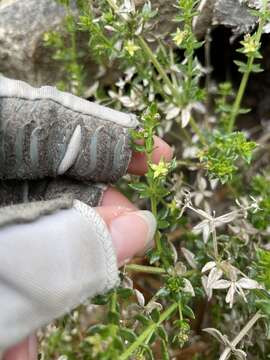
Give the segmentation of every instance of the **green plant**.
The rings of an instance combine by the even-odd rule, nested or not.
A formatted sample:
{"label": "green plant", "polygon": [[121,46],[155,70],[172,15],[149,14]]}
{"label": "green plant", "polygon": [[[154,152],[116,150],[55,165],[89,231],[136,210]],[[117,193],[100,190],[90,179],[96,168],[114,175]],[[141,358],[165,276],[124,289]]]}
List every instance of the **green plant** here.
{"label": "green plant", "polygon": [[[243,76],[238,89],[234,90],[230,82],[221,83],[214,95],[201,85],[205,72],[197,57],[197,50],[205,45],[193,35],[192,23],[197,14],[197,1],[177,0],[176,31],[169,35],[155,32],[158,11],[148,2],[137,8],[133,0],[103,0],[98,2],[82,0],[78,3],[79,17],[73,17],[68,1],[64,1],[71,26],[66,26],[67,35],[71,40],[71,47],[66,47],[60,33],[47,34],[46,43],[55,48],[57,57],[68,70],[67,89],[75,77],[81,85],[85,69],[72,67],[79,59],[74,40],[75,29],[89,35],[88,46],[99,67],[120,66],[120,78],[107,89],[100,87],[95,94],[95,100],[114,107],[136,112],[141,119],[142,130],[131,132],[134,150],[147,153],[148,171],[144,178],[132,177],[130,184],[122,182],[121,187],[133,199],[152,211],[158,222],[154,249],[148,252],[143,262],[136,261],[123,267],[121,287],[95,299],[94,304],[87,307],[89,312],[95,305],[95,323],[87,327],[82,325],[87,310],[82,307],[47,329],[42,337],[42,354],[44,359],[51,359],[58,356],[62,359],[170,359],[181,355],[182,348],[192,349],[199,337],[205,346],[202,354],[196,353],[197,358],[226,360],[230,358],[245,359],[247,354],[251,359],[266,359],[270,349],[266,340],[269,332],[264,331],[269,322],[270,306],[269,295],[269,236],[270,214],[269,169],[255,176],[257,163],[264,149],[259,138],[251,140],[247,130],[235,130],[237,116],[248,112],[241,106],[250,73],[260,71],[260,42],[264,27],[270,18],[266,0],[262,0],[262,10],[255,12],[259,19],[258,30],[244,37],[240,51],[246,58],[246,62],[236,62]],[[176,157],[171,163],[152,164],[154,134],[165,135],[174,143]],[[205,331],[216,339],[215,343],[201,332],[203,323],[208,325]],[[209,96],[215,107],[209,107]],[[136,274],[144,274],[139,279]]]}
{"label": "green plant", "polygon": [[83,87],[84,79],[84,69],[80,62],[80,59],[85,53],[77,47],[77,30],[78,28],[76,20],[71,11],[69,0],[62,0],[58,2],[64,5],[67,14],[63,25],[64,29],[64,33],[62,33],[55,31],[48,32],[44,34],[44,42],[46,46],[54,49],[55,51],[53,57],[56,60],[62,63],[65,76],[62,81],[58,82],[57,87],[61,90],[69,91],[79,96],[83,96],[84,85]]}

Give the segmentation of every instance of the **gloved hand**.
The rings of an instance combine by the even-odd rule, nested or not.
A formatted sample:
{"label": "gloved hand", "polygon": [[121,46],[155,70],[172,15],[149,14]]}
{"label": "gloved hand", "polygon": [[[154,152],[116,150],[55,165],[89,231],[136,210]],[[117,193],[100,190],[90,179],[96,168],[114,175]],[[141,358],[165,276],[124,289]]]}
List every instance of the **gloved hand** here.
{"label": "gloved hand", "polygon": [[[133,116],[100,107],[68,94],[58,92],[52,88],[34,89],[23,83],[1,78],[0,83],[0,151],[1,157],[0,178],[6,179],[0,187],[0,203],[7,205],[7,201],[20,204],[0,208],[0,310],[0,348],[3,350],[20,341],[39,327],[69,311],[87,298],[104,292],[118,284],[117,266],[145,249],[151,244],[156,224],[152,213],[138,210],[125,198],[113,188],[98,184],[90,184],[88,180],[108,182],[116,180],[128,170],[132,173],[143,174],[146,170],[146,156],[135,153],[132,158],[129,143],[128,127],[135,127],[137,123]],[[32,360],[37,358],[35,343],[27,340],[5,353],[5,360]],[[171,149],[161,140],[156,137],[153,161],[158,162],[162,155],[168,161],[171,157]],[[43,181],[45,176],[55,177],[62,174],[66,176],[47,181]],[[30,182],[26,179],[43,179]],[[96,209],[88,206],[102,205]],[[53,199],[48,201],[31,201]]]}

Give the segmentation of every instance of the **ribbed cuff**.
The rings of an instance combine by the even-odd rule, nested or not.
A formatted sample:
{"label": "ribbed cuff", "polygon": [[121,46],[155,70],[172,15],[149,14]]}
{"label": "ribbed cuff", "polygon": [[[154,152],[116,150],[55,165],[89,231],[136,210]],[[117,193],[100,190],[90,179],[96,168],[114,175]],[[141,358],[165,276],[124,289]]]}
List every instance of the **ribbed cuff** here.
{"label": "ribbed cuff", "polygon": [[112,239],[110,234],[104,221],[98,213],[94,209],[90,207],[78,200],[74,200],[73,206],[86,220],[92,224],[92,229],[95,233],[97,240],[103,249],[104,258],[104,262],[106,265],[106,280],[104,283],[104,287],[100,294],[102,294],[119,285],[120,281],[118,274],[118,268],[117,263],[116,252],[113,246]]}

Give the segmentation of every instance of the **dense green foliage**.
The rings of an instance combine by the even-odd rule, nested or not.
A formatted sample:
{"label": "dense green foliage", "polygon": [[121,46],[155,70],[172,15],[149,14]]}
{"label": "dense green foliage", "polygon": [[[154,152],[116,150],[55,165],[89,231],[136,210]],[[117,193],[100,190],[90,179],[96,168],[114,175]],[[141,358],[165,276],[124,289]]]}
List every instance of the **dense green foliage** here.
{"label": "dense green foliage", "polygon": [[[135,112],[141,119],[142,130],[132,132],[134,150],[147,153],[148,171],[144,178],[132,177],[120,183],[121,189],[133,200],[152,211],[158,220],[158,229],[155,236],[155,248],[149,251],[143,263],[139,261],[125,265],[121,273],[122,283],[120,288],[94,300],[97,307],[82,307],[55,324],[48,327],[42,338],[42,359],[135,359],[172,359],[181,354],[182,348],[193,348],[198,341],[205,343],[204,349],[193,352],[194,359],[228,359],[232,357],[239,359],[268,359],[270,348],[267,339],[270,332],[265,330],[270,325],[270,186],[269,169],[258,170],[255,165],[267,148],[260,137],[251,140],[249,130],[241,131],[235,128],[238,116],[249,111],[241,107],[250,73],[260,71],[260,43],[265,23],[270,19],[265,0],[258,14],[259,22],[257,30],[243,38],[240,51],[246,61],[236,62],[242,77],[239,88],[234,90],[230,82],[221,83],[215,91],[210,92],[211,73],[201,65],[197,57],[197,49],[207,47],[205,41],[198,41],[193,33],[193,22],[197,15],[198,1],[180,0],[176,1],[177,17],[171,20],[177,22],[174,34],[162,34],[157,31],[158,11],[148,2],[137,8],[132,0],[77,1],[78,13],[74,15],[67,0],[61,2],[67,10],[66,33],[52,32],[45,35],[45,43],[55,49],[55,58],[63,64],[67,74],[60,87],[83,96],[87,91],[87,69],[82,67],[82,55],[89,51],[101,70],[119,67],[119,79],[107,89],[98,76],[90,95],[98,102],[123,110]],[[151,163],[155,134],[167,137],[175,147],[175,159],[170,163],[161,162],[157,165]],[[88,36],[86,48],[77,49],[76,39],[81,32]],[[87,309],[96,322],[85,327]],[[200,331],[206,326],[205,333]]]}

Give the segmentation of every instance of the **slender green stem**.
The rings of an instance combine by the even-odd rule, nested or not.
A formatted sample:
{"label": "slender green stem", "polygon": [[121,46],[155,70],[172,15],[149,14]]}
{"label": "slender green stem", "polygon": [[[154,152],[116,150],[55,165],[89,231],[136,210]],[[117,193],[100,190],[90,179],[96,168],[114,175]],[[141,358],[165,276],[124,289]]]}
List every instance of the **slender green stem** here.
{"label": "slender green stem", "polygon": [[157,202],[155,197],[153,195],[151,198],[151,210],[154,216],[157,217]]}
{"label": "slender green stem", "polygon": [[112,312],[115,312],[116,310],[117,298],[117,294],[116,290],[114,290],[111,297],[111,302],[110,306],[111,304],[110,308]]}
{"label": "slender green stem", "polygon": [[107,0],[108,4],[112,7],[113,10],[117,12],[118,10],[118,8],[114,1],[110,0]]}
{"label": "slender green stem", "polygon": [[137,340],[132,343],[124,352],[118,359],[120,360],[124,360],[129,359],[132,354],[142,345],[146,342],[145,341],[160,325],[162,323],[168,319],[178,307],[178,303],[173,303],[172,305],[161,314],[159,321],[148,326],[137,339]]}
{"label": "slender green stem", "polygon": [[[162,248],[161,239],[159,231],[157,231],[155,235],[155,241],[156,247],[160,254],[162,253]],[[157,217],[157,208],[156,199],[152,198],[151,199],[151,210],[156,219]]]}
{"label": "slender green stem", "polygon": [[[163,67],[159,62],[154,54],[151,49],[142,37],[143,36],[138,36],[137,38],[140,45],[144,52],[148,57],[153,64],[165,83],[168,87],[176,102],[178,106],[182,107],[183,101],[182,97],[180,93],[176,87],[175,87],[170,79],[166,73]],[[200,140],[202,144],[205,144],[205,140],[204,136],[197,125],[193,118],[190,119],[190,124],[194,132],[196,133]],[[117,12],[118,8],[115,3],[111,0],[107,0],[108,4],[112,7],[113,10]],[[189,138],[189,143],[191,143],[191,139],[190,139],[188,134],[187,133],[183,128],[184,136]]]}
{"label": "slender green stem", "polygon": [[212,236],[213,238],[213,246],[215,259],[218,260],[219,255],[218,250],[218,244],[216,230],[215,226],[213,226]]}
{"label": "slender green stem", "polygon": [[[93,12],[93,5],[91,0],[90,1],[89,6],[84,9],[84,10],[87,15],[91,20],[91,24],[88,28],[90,38],[92,37],[94,33],[97,33],[97,25],[92,23],[95,18],[95,14]],[[104,44],[109,47],[111,46],[111,42],[108,39],[102,32],[98,32],[99,37],[101,37]]]}
{"label": "slender green stem", "polygon": [[178,91],[177,90],[173,85],[161,64],[159,62],[154,54],[148,45],[145,41],[141,36],[138,36],[138,41],[141,47],[147,55],[155,67],[167,86],[170,90],[171,93],[177,101],[177,102],[182,103],[182,98]]}
{"label": "slender green stem", "polygon": [[[168,76],[152,51],[148,45],[145,41],[141,36],[138,36],[138,42],[140,43],[141,47],[146,54],[149,58],[155,67],[165,83],[168,87],[170,89],[171,93],[174,97],[174,99],[179,107],[182,107],[183,104],[183,100],[181,95],[177,88],[175,88]],[[200,129],[197,125],[193,118],[191,116],[190,121],[190,125],[194,132],[196,133],[200,140],[202,144],[205,144],[206,142],[205,138]],[[186,132],[185,135],[187,135]]]}
{"label": "slender green stem", "polygon": [[165,274],[166,272],[166,270],[164,268],[151,266],[146,266],[134,264],[130,264],[125,266],[125,269],[128,270],[136,272],[142,272],[152,274]]}
{"label": "slender green stem", "polygon": [[177,167],[178,166],[184,166],[189,167],[187,166],[198,167],[198,168],[202,167],[202,164],[201,163],[197,163],[192,161],[178,160],[176,162]]}
{"label": "slender green stem", "polygon": [[76,81],[76,83],[74,91],[77,96],[81,96],[83,93],[82,75],[78,60],[77,41],[75,24],[76,24],[74,17],[74,15],[71,10],[70,6],[66,6],[66,9],[67,15],[72,21],[72,30],[70,33],[71,45],[70,50],[72,61],[73,68],[72,75],[71,79]]}
{"label": "slender green stem", "polygon": [[247,68],[247,70],[243,75],[238,91],[232,110],[232,111],[228,128],[228,132],[234,131],[233,130],[234,126],[237,115],[238,115],[242,100],[248,82],[252,67],[254,59],[254,57],[253,56],[248,59]]}
{"label": "slender green stem", "polygon": [[187,63],[188,67],[187,68],[187,77],[185,86],[186,90],[187,99],[186,100],[188,101],[190,97],[191,87],[192,78],[193,64],[193,51],[190,51],[187,57]]}
{"label": "slender green stem", "polygon": [[182,309],[182,305],[180,301],[179,300],[178,306],[179,318],[182,322],[183,318]]}
{"label": "slender green stem", "polygon": [[[234,128],[236,118],[239,113],[240,108],[242,101],[246,88],[252,69],[255,58],[255,53],[250,55],[248,59],[246,72],[243,75],[238,91],[232,110],[230,120],[228,126],[228,132],[232,132]],[[257,31],[255,41],[256,39],[256,44],[259,46],[263,31],[263,28],[265,24],[265,20],[263,16],[259,22],[259,26]],[[267,6],[267,0],[263,0],[263,7],[262,11],[265,11]]]}
{"label": "slender green stem", "polygon": [[192,139],[187,130],[185,129],[187,128],[180,128],[181,132],[179,136],[179,134],[172,131],[169,132],[169,135],[176,139],[178,141],[182,142],[183,139],[185,139],[190,147],[191,146],[193,145]]}

